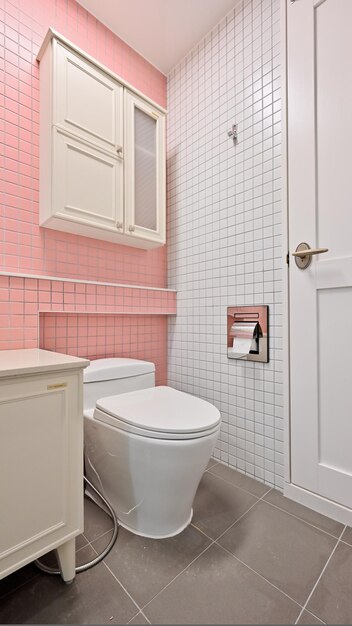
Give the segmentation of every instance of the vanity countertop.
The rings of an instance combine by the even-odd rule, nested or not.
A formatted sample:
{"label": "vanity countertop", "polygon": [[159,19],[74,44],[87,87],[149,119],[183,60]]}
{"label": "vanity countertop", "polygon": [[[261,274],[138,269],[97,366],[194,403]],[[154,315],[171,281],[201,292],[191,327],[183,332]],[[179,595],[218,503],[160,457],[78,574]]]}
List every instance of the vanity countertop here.
{"label": "vanity countertop", "polygon": [[11,376],[30,374],[56,370],[56,371],[87,367],[90,363],[89,360],[68,355],[40,349],[19,349],[17,350],[6,350],[0,351],[0,378]]}

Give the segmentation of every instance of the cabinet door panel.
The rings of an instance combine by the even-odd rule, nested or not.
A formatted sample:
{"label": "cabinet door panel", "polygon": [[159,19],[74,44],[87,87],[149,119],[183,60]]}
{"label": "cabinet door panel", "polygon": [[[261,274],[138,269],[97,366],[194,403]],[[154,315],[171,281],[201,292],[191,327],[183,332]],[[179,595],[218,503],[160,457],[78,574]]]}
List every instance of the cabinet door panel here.
{"label": "cabinet door panel", "polygon": [[60,130],[54,128],[53,207],[56,216],[115,231],[117,232],[117,222],[123,222],[123,164],[121,160],[105,151],[93,148],[92,146],[71,137]]}
{"label": "cabinet door panel", "polygon": [[165,243],[165,122],[164,115],[147,103],[127,91],[125,96],[125,227],[128,233],[135,237]]}
{"label": "cabinet door panel", "polygon": [[68,421],[66,390],[59,390],[55,392],[27,394],[17,398],[4,399],[0,401],[0,451],[1,501],[2,520],[0,538],[0,558],[6,556],[6,552],[14,552],[25,544],[45,535],[65,524],[65,494],[67,482],[67,461]]}
{"label": "cabinet door panel", "polygon": [[54,56],[54,63],[56,67],[54,88],[55,92],[54,124],[59,124],[108,149],[116,151],[117,147],[123,147],[123,87],[86,61],[55,41]]}
{"label": "cabinet door panel", "polygon": [[59,372],[55,371],[44,374],[13,376],[0,382],[0,510],[1,514],[0,529],[0,579],[75,536],[83,530],[83,377],[81,371]]}

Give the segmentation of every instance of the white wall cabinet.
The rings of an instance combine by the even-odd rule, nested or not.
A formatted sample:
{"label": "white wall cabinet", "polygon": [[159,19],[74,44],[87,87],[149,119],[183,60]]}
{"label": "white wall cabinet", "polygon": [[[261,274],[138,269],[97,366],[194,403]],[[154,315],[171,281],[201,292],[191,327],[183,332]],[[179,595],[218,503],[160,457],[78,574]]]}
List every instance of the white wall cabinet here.
{"label": "white wall cabinet", "polygon": [[0,579],[53,549],[57,549],[63,579],[69,583],[75,576],[75,536],[83,532],[83,389],[82,370],[90,361],[42,350],[6,350],[0,353],[0,499],[1,521],[0,544]]}
{"label": "white wall cabinet", "polygon": [[50,29],[39,53],[40,67],[40,225],[55,229],[132,246],[146,248],[156,247],[165,244],[166,199],[165,183],[165,111],[139,94],[135,93],[114,74]]}

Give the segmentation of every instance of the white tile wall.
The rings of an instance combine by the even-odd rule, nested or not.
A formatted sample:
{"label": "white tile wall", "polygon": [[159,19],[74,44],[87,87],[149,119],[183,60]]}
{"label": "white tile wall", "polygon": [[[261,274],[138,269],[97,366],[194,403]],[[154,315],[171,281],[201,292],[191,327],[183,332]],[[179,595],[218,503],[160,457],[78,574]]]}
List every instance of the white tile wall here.
{"label": "white tile wall", "polygon": [[[214,455],[223,462],[278,488],[283,487],[282,306],[282,272],[284,253],[282,249],[280,55],[280,19],[279,0],[242,0],[234,9],[168,76],[168,194],[169,285],[178,290],[178,316],[169,323],[169,384],[213,402],[222,412],[221,434]],[[254,304],[268,304],[270,308],[270,363],[262,364],[229,361],[226,356],[227,336],[226,309],[228,305]],[[233,123],[238,123],[239,137],[236,147],[226,134]]]}

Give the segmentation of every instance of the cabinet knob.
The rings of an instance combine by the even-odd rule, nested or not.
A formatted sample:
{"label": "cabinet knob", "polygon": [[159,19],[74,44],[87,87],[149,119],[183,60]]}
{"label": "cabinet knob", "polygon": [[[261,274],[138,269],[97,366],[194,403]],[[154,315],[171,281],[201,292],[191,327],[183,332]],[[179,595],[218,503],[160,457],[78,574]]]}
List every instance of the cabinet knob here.
{"label": "cabinet knob", "polygon": [[123,224],[122,222],[118,222],[117,221],[116,226],[118,229],[122,229],[123,225]]}
{"label": "cabinet knob", "polygon": [[129,225],[129,232],[134,232],[135,230],[135,226],[133,225]]}
{"label": "cabinet knob", "polygon": [[123,150],[122,146],[116,146],[116,152],[118,157],[122,159],[123,159]]}

